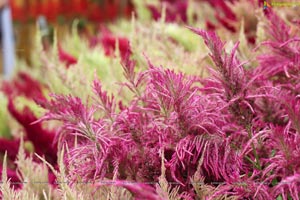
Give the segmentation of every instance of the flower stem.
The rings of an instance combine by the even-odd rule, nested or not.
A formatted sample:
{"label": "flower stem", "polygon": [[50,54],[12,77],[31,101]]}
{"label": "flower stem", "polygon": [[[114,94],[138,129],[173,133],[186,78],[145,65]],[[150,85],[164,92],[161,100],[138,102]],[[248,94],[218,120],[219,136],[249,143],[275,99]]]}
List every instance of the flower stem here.
{"label": "flower stem", "polygon": [[[252,141],[251,145],[253,153],[255,157],[256,162],[252,162],[254,161],[250,162],[253,163],[256,168],[260,170],[262,169],[260,162],[259,157],[257,153],[257,151],[253,142]],[[247,124],[246,128],[248,135],[248,136],[250,140],[253,136],[251,129],[252,128],[248,125]],[[245,157],[249,159],[251,158],[247,157]]]}

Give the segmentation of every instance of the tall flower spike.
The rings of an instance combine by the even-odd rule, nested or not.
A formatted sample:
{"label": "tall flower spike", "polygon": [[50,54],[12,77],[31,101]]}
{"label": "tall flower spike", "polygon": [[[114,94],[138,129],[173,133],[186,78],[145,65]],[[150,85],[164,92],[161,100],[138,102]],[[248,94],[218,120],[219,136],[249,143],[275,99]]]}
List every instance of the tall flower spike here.
{"label": "tall flower spike", "polygon": [[273,40],[277,41],[282,43],[287,41],[290,37],[290,27],[287,26],[283,20],[279,17],[272,11],[266,14],[266,15],[270,23],[270,26],[268,27],[268,31],[273,38]]}
{"label": "tall flower spike", "polygon": [[216,34],[212,32],[208,32],[200,30],[193,28],[189,28],[194,32],[199,35],[203,38],[205,43],[210,50],[211,51],[210,55],[217,68],[218,72],[216,74],[211,68],[211,71],[216,78],[221,82],[225,90],[226,96],[227,96],[227,100],[231,100],[235,96],[240,93],[245,89],[246,83],[246,76],[245,72],[243,68],[243,63],[240,63],[235,54],[237,50],[239,43],[236,43],[232,50],[230,54],[227,54],[224,49],[224,44]]}
{"label": "tall flower spike", "polygon": [[287,87],[294,88],[296,96],[300,91],[300,89],[298,84],[300,79],[299,80],[300,52],[300,38],[292,34],[288,25],[274,13],[270,12],[267,16],[270,24],[267,30],[271,36],[271,39],[262,43],[264,45],[269,47],[269,52],[263,54],[258,57],[260,63],[259,68],[255,69],[255,73],[261,73],[268,80],[271,76],[275,84],[283,84]]}
{"label": "tall flower spike", "polygon": [[[65,144],[69,150],[68,154],[64,155],[64,161],[67,167],[70,180],[74,183],[79,177],[84,181],[88,181],[103,180],[105,177],[112,178],[112,173],[118,174],[117,173],[114,168],[118,168],[118,163],[122,158],[123,147],[120,143],[119,138],[114,132],[105,117],[98,120],[94,120],[94,114],[97,104],[90,107],[84,105],[80,98],[76,97],[59,95],[52,95],[52,100],[48,102],[42,102],[39,104],[50,111],[39,120],[58,120],[64,123],[58,132],[60,147]],[[103,108],[110,112],[114,104],[112,99],[109,98],[96,81],[95,84],[95,88],[103,102],[102,103]],[[115,156],[116,153],[119,156]]]}
{"label": "tall flower spike", "polygon": [[116,104],[114,98],[114,96],[109,97],[106,91],[104,91],[100,82],[98,79],[95,79],[93,83],[93,88],[94,92],[97,96],[97,98],[96,100],[98,108],[105,113],[105,117],[111,120],[113,120],[116,109]]}
{"label": "tall flower spike", "polygon": [[224,60],[222,59],[224,44],[216,34],[215,32],[209,32],[199,29],[194,28],[192,27],[188,27],[190,30],[199,35],[203,38],[206,45],[210,50],[211,52],[210,56],[211,56],[214,62],[219,70],[223,70],[222,69],[224,65]]}
{"label": "tall flower spike", "polygon": [[239,117],[244,115],[243,119],[244,123],[249,123],[252,118],[255,111],[253,103],[253,99],[259,96],[265,96],[252,89],[257,88],[254,84],[262,75],[261,73],[257,73],[253,75],[250,70],[245,70],[243,66],[246,62],[241,63],[237,58],[236,53],[239,43],[239,42],[236,43],[230,53],[226,53],[223,47],[224,45],[218,37],[213,33],[206,32],[201,30],[191,29],[195,32],[201,35],[211,52],[211,56],[217,68],[217,72],[211,68],[209,69],[213,77],[211,78],[202,80],[203,86],[204,84],[203,91],[208,90],[208,93],[214,91],[217,96],[221,99],[227,103],[226,107],[228,106],[230,107],[230,111],[234,116]]}
{"label": "tall flower spike", "polygon": [[[48,110],[48,111],[43,117],[36,121],[36,123],[46,120],[56,120],[64,122],[63,129],[63,133],[58,135],[60,136],[59,142],[62,142],[66,136],[70,135],[74,131],[78,133],[84,137],[89,136],[93,137],[89,131],[86,132],[84,129],[90,127],[90,123],[93,119],[94,108],[87,108],[82,102],[80,98],[76,97],[60,95],[51,95],[53,100],[47,101],[48,100],[42,101],[36,101],[40,106]],[[83,126],[83,128],[78,128],[78,126]]]}
{"label": "tall flower spike", "polygon": [[123,74],[127,81],[127,82],[121,84],[127,87],[130,90],[136,95],[139,97],[141,97],[141,91],[140,93],[141,86],[145,83],[145,79],[146,73],[144,72],[135,73],[136,65],[136,61],[135,61],[130,58],[131,52],[130,54],[130,49],[128,49],[126,54],[121,63],[123,70]]}

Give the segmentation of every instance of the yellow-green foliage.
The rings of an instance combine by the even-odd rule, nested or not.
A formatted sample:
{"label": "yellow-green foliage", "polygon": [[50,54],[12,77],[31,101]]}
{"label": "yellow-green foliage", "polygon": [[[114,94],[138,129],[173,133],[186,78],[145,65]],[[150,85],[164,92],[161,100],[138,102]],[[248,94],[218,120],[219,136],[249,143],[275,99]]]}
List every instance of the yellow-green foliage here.
{"label": "yellow-green foliage", "polygon": [[[156,65],[160,65],[164,67],[173,69],[176,71],[181,71],[189,74],[198,75],[202,75],[203,71],[203,62],[207,56],[207,50],[203,42],[196,36],[188,30],[188,28],[181,25],[168,23],[162,21],[154,22],[156,21],[144,22],[133,19],[130,26],[129,21],[120,21],[115,24],[111,24],[110,28],[113,32],[117,33],[121,32],[125,36],[129,38],[133,54],[133,58],[137,61],[137,68],[145,69],[147,66],[145,55]],[[119,27],[131,27],[129,31],[127,28],[128,32],[124,31],[120,31]]]}
{"label": "yellow-green foliage", "polygon": [[[67,69],[64,62],[59,61],[58,56],[57,41],[55,40],[51,50],[47,52],[42,52],[41,42],[37,39],[35,55],[39,55],[39,62],[33,62],[37,66],[31,66],[30,72],[34,77],[47,85],[52,93],[72,94],[76,96],[80,96],[83,100],[87,100],[91,84],[96,74],[101,81],[103,88],[109,92],[116,91],[120,89],[119,83],[124,82],[123,71],[120,63],[121,59],[118,50],[116,50],[117,57],[114,58],[106,56],[100,43],[96,48],[91,48],[87,40],[80,38],[75,28],[73,28],[72,32],[68,34],[64,40],[59,42],[64,51],[77,58],[78,62]],[[186,27],[179,25],[166,23],[162,21],[150,21],[143,23],[139,20],[126,21],[122,20],[114,24],[110,24],[109,27],[116,36],[124,36],[129,39],[132,51],[132,56],[137,62],[137,70],[142,71],[148,67],[145,55],[156,65],[160,65],[164,67],[173,69],[176,71],[182,71],[188,74],[195,75],[203,75],[204,71],[203,66],[207,65],[210,61],[207,56],[207,50],[203,42]],[[125,91],[123,94],[119,94],[117,98],[127,99],[130,94]],[[25,69],[24,64],[19,69]],[[37,32],[36,37],[38,38],[40,34]]]}
{"label": "yellow-green foliage", "polygon": [[7,101],[3,94],[1,92],[0,95],[0,137],[4,138],[8,138],[12,135],[11,134],[8,122],[9,119],[7,109],[6,110]]}
{"label": "yellow-green foliage", "polygon": [[[83,99],[87,99],[91,84],[95,74],[99,77],[105,90],[109,92],[116,91],[120,88],[119,83],[124,81],[122,68],[120,64],[120,57],[112,58],[105,55],[101,43],[95,48],[91,48],[87,40],[79,36],[76,30],[77,22],[75,21],[71,33],[67,34],[64,40],[57,42],[55,37],[52,50],[46,53],[42,52],[41,39],[41,34],[37,31],[36,38],[35,52],[30,72],[38,79],[49,86],[51,92],[56,93],[71,94],[79,96]],[[144,70],[147,66],[145,55],[151,60],[154,65],[159,65],[192,75],[205,75],[204,67],[211,63],[207,49],[201,39],[190,31],[185,25],[173,23],[165,23],[163,19],[156,22],[149,18],[149,12],[144,12],[146,3],[155,4],[156,1],[146,2],[136,1],[138,19],[133,18],[131,21],[125,20],[121,20],[108,26],[114,35],[127,37],[130,41],[132,52],[132,56],[137,62],[137,68],[139,71]],[[188,10],[190,26],[201,28],[205,28],[204,17],[213,17],[214,10],[210,7],[208,3],[198,3],[190,1],[191,5]],[[227,40],[229,45],[241,38],[240,53],[243,58],[250,55],[244,33],[244,23],[235,25],[242,31],[235,34],[229,33],[222,28],[217,29],[217,32],[227,33],[221,35],[223,39]],[[66,52],[78,59],[78,63],[66,69],[65,64],[59,61],[58,56],[57,43],[59,43]],[[119,98],[126,99],[126,94],[119,94]],[[197,16],[199,20],[193,20],[193,14]],[[244,4],[238,6],[242,8]],[[199,8],[203,11],[199,13]]]}
{"label": "yellow-green foliage", "polygon": [[179,200],[181,199],[179,195],[179,187],[176,187],[172,188],[172,185],[169,184],[166,179],[165,174],[165,166],[164,161],[165,157],[164,155],[164,151],[162,151],[161,168],[161,174],[159,178],[159,184],[156,185],[156,190],[159,195],[164,199],[169,200]]}
{"label": "yellow-green foliage", "polygon": [[24,148],[23,146],[23,142],[21,142],[20,149],[18,154],[17,167],[20,176],[21,182],[17,184],[22,184],[22,190],[15,190],[11,188],[10,180],[7,179],[7,157],[5,153],[3,164],[2,178],[1,191],[2,192],[1,199],[8,200],[33,200],[48,199],[52,199],[50,193],[51,188],[48,182],[48,171],[46,165],[36,163],[32,161],[32,156],[28,158],[25,158]]}
{"label": "yellow-green foliage", "polygon": [[20,172],[20,176],[23,183],[24,182],[23,186],[23,190],[27,191],[28,193],[35,194],[39,199],[43,197],[45,193],[49,193],[48,174],[48,169],[46,165],[37,163],[32,160],[32,156],[31,156],[27,158],[26,159],[24,149],[23,140],[21,140],[20,150],[19,151],[16,164],[17,164],[18,171]]}

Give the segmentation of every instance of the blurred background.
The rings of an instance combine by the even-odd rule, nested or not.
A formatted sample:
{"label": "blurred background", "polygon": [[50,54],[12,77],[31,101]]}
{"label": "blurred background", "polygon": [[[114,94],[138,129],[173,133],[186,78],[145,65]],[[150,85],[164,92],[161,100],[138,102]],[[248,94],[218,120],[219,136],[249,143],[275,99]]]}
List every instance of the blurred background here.
{"label": "blurred background", "polygon": [[[53,44],[53,39],[60,41],[64,40],[75,27],[80,37],[88,38],[93,41],[93,36],[107,32],[107,24],[124,19],[131,20],[133,15],[144,23],[143,19],[148,19],[156,21],[161,19],[163,9],[166,22],[202,27],[208,30],[229,30],[230,33],[238,33],[243,28],[247,39],[250,44],[255,44],[257,17],[259,14],[255,11],[266,12],[270,9],[263,8],[267,1],[263,0],[251,0],[247,1],[229,0],[219,1],[221,0],[0,0],[0,34],[1,42],[0,65],[1,71],[7,74],[12,74],[11,66],[15,66],[15,61],[24,61],[27,66],[32,66],[32,56],[35,52],[37,41],[36,33],[39,33],[38,37],[42,37],[44,51]],[[291,16],[299,16],[299,6],[292,9],[289,7],[280,7],[280,14],[286,14],[286,19],[290,19],[289,14],[297,13]]]}
{"label": "blurred background", "polygon": [[[55,32],[57,39],[60,40],[69,32],[75,19],[77,20],[77,27],[79,32],[83,34],[93,34],[99,26],[99,24],[115,20],[121,17],[131,18],[130,17],[134,7],[132,1],[128,0],[10,0],[0,0],[0,4],[1,20],[0,25],[1,41],[1,46],[2,52],[0,56],[1,68],[1,72],[5,71],[5,65],[14,65],[15,55],[20,60],[25,60],[29,66],[37,27],[43,35],[52,38],[51,35]],[[7,68],[5,73],[11,73]],[[47,40],[45,40],[45,46],[47,46]]]}

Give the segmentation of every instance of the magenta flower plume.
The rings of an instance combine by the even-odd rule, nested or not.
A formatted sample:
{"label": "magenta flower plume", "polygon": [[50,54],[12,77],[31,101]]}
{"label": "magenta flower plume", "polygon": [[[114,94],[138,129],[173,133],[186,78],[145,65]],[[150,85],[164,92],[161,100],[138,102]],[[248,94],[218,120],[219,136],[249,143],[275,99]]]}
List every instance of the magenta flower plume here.
{"label": "magenta flower plume", "polygon": [[[77,175],[80,175],[84,181],[88,181],[98,179],[103,179],[109,172],[109,167],[107,159],[109,159],[109,155],[113,153],[111,149],[115,142],[118,138],[113,136],[112,132],[108,130],[108,121],[104,120],[95,120],[93,116],[95,109],[92,107],[87,107],[82,103],[80,98],[60,95],[52,95],[53,99],[49,102],[41,102],[39,104],[50,111],[40,120],[58,120],[63,122],[64,124],[61,128],[58,139],[59,144],[68,146],[70,150],[69,155],[65,160],[66,165],[70,168],[70,176],[73,181],[76,181]],[[96,92],[100,92],[100,88],[96,88]],[[106,101],[105,96],[101,100]],[[77,144],[74,144],[76,136]]]}
{"label": "magenta flower plume", "polygon": [[154,20],[159,20],[162,16],[162,12],[161,14],[162,8],[163,4],[164,5],[166,10],[165,17],[166,22],[175,22],[177,21],[186,23],[188,21],[187,20],[188,0],[174,0],[176,1],[170,0],[163,0],[160,2],[160,6],[156,6],[150,5],[147,6],[151,13]]}
{"label": "magenta flower plume", "polygon": [[164,177],[167,182],[172,182],[171,189],[177,189],[180,197],[194,200],[199,192],[194,182],[197,177],[201,177],[203,190],[209,190],[204,199],[213,199],[225,197],[240,199],[299,199],[300,150],[299,143],[300,119],[298,58],[299,50],[298,37],[291,34],[287,25],[273,14],[269,12],[272,40],[262,43],[272,48],[259,57],[259,64],[256,68],[252,66],[245,68],[245,63],[238,59],[238,41],[229,53],[224,50],[224,43],[215,33],[189,28],[202,37],[209,50],[213,65],[209,69],[210,77],[202,78],[154,66],[147,57],[148,69],[142,72],[138,72],[135,61],[130,58],[130,52],[128,48],[122,59],[123,74],[127,81],[120,84],[127,87],[134,97],[125,104],[116,101],[114,96],[104,91],[101,82],[96,78],[92,86],[94,96],[84,103],[80,98],[69,95],[53,95],[51,100],[41,101],[40,105],[49,111],[40,120],[59,120],[61,124],[57,137],[60,144],[59,148],[65,147],[67,151],[64,156],[68,177],[73,182],[79,181],[93,182],[98,188],[104,180],[119,180],[110,184],[126,188],[137,199],[161,199],[152,186],[145,183],[158,183],[162,174],[162,164]]}
{"label": "magenta flower plume", "polygon": [[254,94],[251,90],[251,87],[255,87],[253,82],[262,75],[258,74],[250,78],[249,78],[251,73],[247,71],[243,68],[243,64],[235,56],[237,48],[239,43],[236,43],[232,50],[230,54],[227,54],[224,49],[224,43],[217,37],[215,33],[202,31],[192,28],[190,29],[196,33],[204,38],[205,43],[211,51],[210,55],[216,67],[217,71],[211,68],[209,69],[213,77],[202,81],[204,85],[203,91],[207,93],[213,93],[218,94],[219,99],[224,102],[233,116],[238,117],[240,122],[245,126],[250,123],[254,116],[254,110],[253,99],[263,95],[256,92]]}
{"label": "magenta flower plume", "polygon": [[274,83],[279,84],[286,88],[287,86],[288,88],[292,87],[296,95],[299,93],[299,70],[300,63],[299,59],[300,45],[300,37],[292,34],[290,30],[290,27],[285,24],[286,23],[271,11],[267,16],[269,20],[269,27],[268,31],[271,37],[271,40],[262,43],[263,45],[268,47],[269,49],[268,53],[263,54],[257,58],[260,60],[260,65],[255,71],[255,73],[259,73],[265,76],[266,80],[270,78],[275,79]]}

